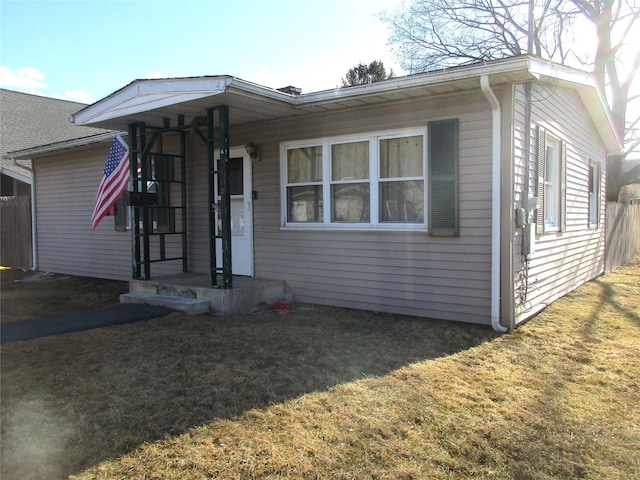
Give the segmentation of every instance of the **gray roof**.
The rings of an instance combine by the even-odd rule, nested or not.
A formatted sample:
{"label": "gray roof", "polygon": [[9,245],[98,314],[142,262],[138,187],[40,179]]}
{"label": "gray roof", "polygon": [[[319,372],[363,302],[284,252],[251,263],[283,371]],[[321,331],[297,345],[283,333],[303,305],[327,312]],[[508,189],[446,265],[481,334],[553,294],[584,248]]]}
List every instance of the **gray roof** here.
{"label": "gray roof", "polygon": [[[106,132],[105,128],[81,127],[69,123],[69,118],[72,114],[84,108],[86,104],[64,100],[56,99],[3,89],[0,89],[0,153],[2,170],[8,170],[23,176],[30,177],[31,173],[28,169],[17,167],[10,158],[5,158],[7,153],[53,143],[71,140]],[[31,166],[29,161],[18,162],[28,168]]]}

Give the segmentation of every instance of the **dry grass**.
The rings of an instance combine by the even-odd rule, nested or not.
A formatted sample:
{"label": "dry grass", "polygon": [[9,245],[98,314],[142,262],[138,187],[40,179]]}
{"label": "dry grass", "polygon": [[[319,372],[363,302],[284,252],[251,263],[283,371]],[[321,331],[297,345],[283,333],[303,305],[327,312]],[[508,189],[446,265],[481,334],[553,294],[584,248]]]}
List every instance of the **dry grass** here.
{"label": "dry grass", "polygon": [[0,306],[0,321],[4,323],[27,319],[101,308],[118,305],[119,301],[119,294],[128,291],[128,282],[103,280],[81,277],[43,273],[26,272],[14,269],[0,271],[0,276],[2,299]]}
{"label": "dry grass", "polygon": [[336,309],[304,307],[291,312],[222,318],[171,315],[162,319],[2,346],[2,478],[63,478],[70,473],[82,479],[131,478],[148,479],[249,478],[498,478],[541,479],[564,478],[616,479],[640,477],[640,256],[632,264],[588,284],[553,305],[513,334],[498,336],[485,327]]}

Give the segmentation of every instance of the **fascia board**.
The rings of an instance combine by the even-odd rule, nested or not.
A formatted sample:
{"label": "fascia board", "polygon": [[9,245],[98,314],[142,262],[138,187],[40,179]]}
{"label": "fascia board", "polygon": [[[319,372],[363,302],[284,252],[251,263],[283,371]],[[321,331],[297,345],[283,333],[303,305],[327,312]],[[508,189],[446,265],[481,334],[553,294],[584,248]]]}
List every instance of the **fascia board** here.
{"label": "fascia board", "polygon": [[561,65],[533,57],[528,57],[528,69],[531,74],[540,79],[543,77],[561,82],[566,82],[573,85],[582,85],[596,88],[595,78],[590,73]]}
{"label": "fascia board", "polygon": [[519,72],[528,77],[528,57],[518,57],[497,62],[454,68],[397,78],[374,83],[305,94],[298,98],[298,105],[314,104],[335,101],[341,101],[353,97],[386,93],[398,90],[466,80],[487,75],[491,77]]}
{"label": "fascia board", "polygon": [[[0,167],[0,172],[4,175],[8,176],[19,181],[23,183],[32,184],[32,177],[21,174],[10,169],[4,167]],[[18,166],[18,168],[24,169],[28,170],[28,167]]]}
{"label": "fascia board", "polygon": [[[115,132],[108,132],[104,133],[76,139],[63,141],[22,150],[7,153],[3,158],[10,158],[18,160],[23,160],[30,159],[68,149],[82,147],[108,141],[112,141],[115,134]],[[125,132],[120,134],[125,137]]]}
{"label": "fascia board", "polygon": [[618,134],[613,118],[605,98],[600,89],[596,87],[592,88],[582,87],[578,87],[577,91],[584,105],[601,136],[609,155],[622,155],[624,150],[623,141]]}
{"label": "fascia board", "polygon": [[98,122],[143,112],[219,94],[224,93],[233,79],[227,75],[220,77],[204,77],[152,80],[138,80],[105,98],[83,109],[70,117],[70,122],[79,125],[87,125]]}
{"label": "fascia board", "polygon": [[268,98],[274,100],[280,101],[294,105],[303,95],[296,96],[282,92],[278,90],[257,84],[235,77],[234,76],[228,86],[228,91],[234,91],[234,93],[248,94]]}
{"label": "fascia board", "polygon": [[621,154],[623,150],[623,141],[619,136],[609,107],[604,94],[597,84],[593,75],[587,72],[532,58],[530,62],[530,71],[544,81],[554,81],[561,85],[567,86],[576,90],[593,122],[600,134],[609,155]]}

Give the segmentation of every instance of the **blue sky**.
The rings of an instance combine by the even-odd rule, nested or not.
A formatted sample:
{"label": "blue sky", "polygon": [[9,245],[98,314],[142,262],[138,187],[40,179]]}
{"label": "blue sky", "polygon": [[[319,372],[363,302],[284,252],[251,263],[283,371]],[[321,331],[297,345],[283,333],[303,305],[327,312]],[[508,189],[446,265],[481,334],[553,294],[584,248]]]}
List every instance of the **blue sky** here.
{"label": "blue sky", "polygon": [[397,74],[403,74],[388,46],[388,28],[377,16],[384,10],[392,11],[402,0],[65,0],[32,1],[0,0],[0,87],[9,89],[90,103],[106,96],[135,79],[148,78],[228,74],[269,87],[297,86],[308,92],[335,88],[348,69],[358,64],[380,59]]}

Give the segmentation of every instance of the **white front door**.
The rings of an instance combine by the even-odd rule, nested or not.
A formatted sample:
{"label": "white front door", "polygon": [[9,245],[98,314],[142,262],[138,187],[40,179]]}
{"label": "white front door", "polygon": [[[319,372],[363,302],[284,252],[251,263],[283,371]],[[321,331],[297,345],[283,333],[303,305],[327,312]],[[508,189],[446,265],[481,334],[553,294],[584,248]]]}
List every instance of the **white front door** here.
{"label": "white front door", "polygon": [[[253,238],[252,191],[252,165],[251,160],[244,148],[231,148],[229,162],[230,170],[230,185],[232,256],[232,275],[253,276]],[[216,262],[218,266],[222,266],[222,250],[221,239],[216,239]],[[220,227],[219,219],[216,227]]]}

